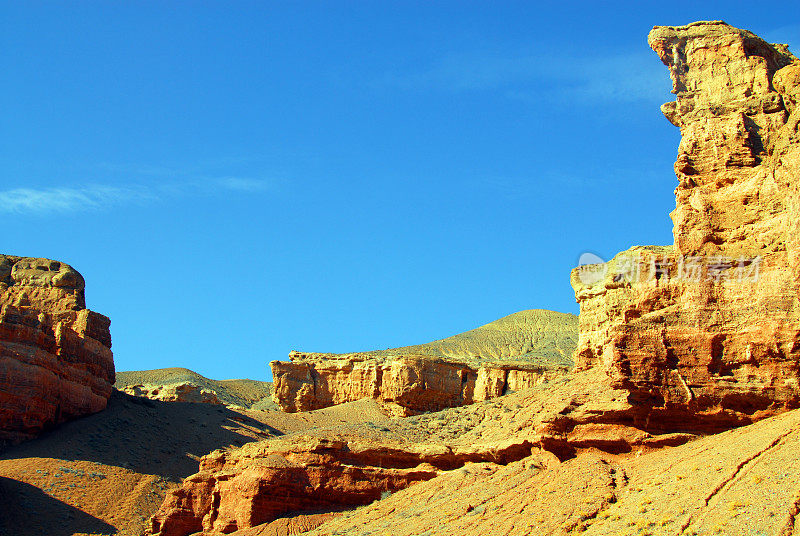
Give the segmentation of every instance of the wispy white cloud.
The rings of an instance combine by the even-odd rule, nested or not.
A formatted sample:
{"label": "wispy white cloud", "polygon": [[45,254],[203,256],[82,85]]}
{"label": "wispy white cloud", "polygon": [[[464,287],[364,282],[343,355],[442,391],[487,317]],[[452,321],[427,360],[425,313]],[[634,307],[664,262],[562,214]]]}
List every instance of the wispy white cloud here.
{"label": "wispy white cloud", "polygon": [[383,82],[406,89],[430,89],[461,92],[499,90],[507,97],[528,99],[561,100],[570,100],[588,103],[603,101],[629,102],[634,101],[662,101],[671,88],[667,71],[654,54],[638,54],[591,58],[580,58],[541,56],[508,56],[475,54],[443,58],[426,70],[413,73],[394,73],[386,75]]}
{"label": "wispy white cloud", "polygon": [[0,191],[0,213],[26,213],[41,214],[57,212],[72,212],[105,208],[123,205],[158,201],[166,198],[196,195],[216,195],[226,193],[254,193],[267,191],[273,184],[269,181],[236,177],[223,177],[181,182],[163,183],[155,185],[136,184],[121,186],[115,186],[96,184],[79,187],[17,188]]}
{"label": "wispy white cloud", "polygon": [[50,212],[65,212],[79,210],[93,209],[118,205],[122,203],[139,202],[157,198],[154,194],[141,187],[117,187],[101,185],[93,185],[80,188],[65,188],[61,187],[40,189],[28,188],[19,188],[0,191],[0,211],[10,213],[33,212],[37,213]]}

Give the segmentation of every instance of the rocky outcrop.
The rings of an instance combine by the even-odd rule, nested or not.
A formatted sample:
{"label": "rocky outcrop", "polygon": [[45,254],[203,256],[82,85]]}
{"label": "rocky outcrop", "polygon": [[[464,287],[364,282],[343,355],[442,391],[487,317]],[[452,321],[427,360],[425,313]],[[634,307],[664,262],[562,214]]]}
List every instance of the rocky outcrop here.
{"label": "rocky outcrop", "polygon": [[16,442],[33,437],[46,428],[69,419],[104,409],[111,393],[115,375],[108,318],[85,308],[83,277],[69,265],[47,259],[0,255],[0,443]]}
{"label": "rocky outcrop", "polygon": [[349,354],[326,354],[291,352],[289,362],[273,361],[271,365],[274,380],[273,399],[285,411],[305,411],[369,397],[391,405],[401,414],[412,414],[468,404],[530,387],[565,374],[572,366],[570,355],[575,346],[577,320],[574,315],[540,310],[533,310],[516,313],[482,327],[445,339],[431,343],[388,350]]}
{"label": "rocky outcrop", "polygon": [[[153,394],[156,398],[179,388],[175,387],[184,384],[192,384],[207,392],[211,393],[219,399],[219,403],[232,407],[255,409],[259,410],[276,409],[275,405],[270,396],[272,383],[247,379],[213,380],[186,368],[174,367],[169,368],[135,371],[117,371],[115,387],[120,390],[125,391],[136,396],[151,396],[144,393],[142,387],[149,393],[158,392]],[[173,401],[183,399],[189,401],[186,396],[176,393]],[[190,395],[191,402],[200,400]],[[214,399],[210,396],[206,396],[210,400]]]}
{"label": "rocky outcrop", "polygon": [[434,478],[438,470],[427,461],[437,461],[439,452],[412,452],[394,449],[387,445],[300,436],[257,443],[233,453],[216,452],[202,459],[199,473],[187,479],[183,487],[166,499],[160,513],[152,517],[150,531],[165,536],[180,536],[200,531],[227,533],[273,521],[287,512],[315,510],[333,511],[368,503],[380,498],[382,493],[390,493],[406,487],[413,482]]}
{"label": "rocky outcrop", "polygon": [[569,370],[565,367],[548,367],[525,363],[487,363],[475,368],[466,363],[419,355],[378,358],[357,354],[338,356],[323,354],[305,354],[293,352],[289,363],[276,361],[271,363],[274,381],[273,398],[284,411],[307,411],[369,397],[390,405],[402,416],[463,405],[496,397],[517,390],[531,387],[564,374]]}
{"label": "rocky outcrop", "polygon": [[562,463],[549,463],[540,456],[533,456],[505,465],[490,463],[467,464],[462,468],[414,485],[366,507],[344,514],[309,532],[307,536],[363,536],[390,533],[394,536],[440,535],[445,536],[477,535],[496,536],[565,536],[579,534],[587,536],[686,535],[796,534],[800,524],[797,520],[798,505],[797,478],[800,462],[796,454],[800,446],[800,411],[794,411],[748,426],[672,448],[655,450],[625,457],[610,456],[598,451],[585,451]]}
{"label": "rocky outcrop", "polygon": [[[420,476],[392,481],[405,490],[323,524],[314,534],[474,534],[618,534],[659,532],[736,533],[740,526],[792,533],[797,519],[796,455],[799,414],[792,412],[758,424],[755,436],[739,430],[692,443],[696,436],[759,420],[797,405],[800,331],[796,306],[800,281],[799,214],[798,63],[783,46],[768,44],[748,32],[715,22],[653,29],[648,42],[671,70],[677,100],[662,107],[666,116],[683,131],[676,171],[675,246],[633,248],[605,264],[581,267],[571,274],[581,312],[575,372],[503,397],[368,427],[339,427],[210,456],[152,520],[151,533],[172,536],[202,530],[226,533],[304,511],[330,511],[378,499],[397,469]],[[287,369],[275,368],[275,395],[287,408],[298,409],[363,395],[394,401],[408,392],[407,407],[468,400],[460,380],[471,377],[453,356],[421,359],[424,352],[338,356],[297,355]],[[788,478],[771,481],[763,499],[736,502],[736,492],[752,497],[764,476],[757,473],[762,464]],[[676,456],[662,455],[664,446],[678,446]],[[470,400],[479,393],[476,372]],[[470,368],[476,371],[495,357]]]}
{"label": "rocky outcrop", "polygon": [[374,425],[347,426],[314,430],[250,444],[234,451],[216,451],[201,460],[201,471],[185,480],[181,488],[171,493],[150,523],[149,533],[164,536],[181,536],[199,532],[206,534],[257,534],[275,524],[291,525],[293,519],[306,520],[309,512],[347,513],[319,518],[288,534],[298,534],[321,524],[314,534],[423,534],[430,530],[444,534],[573,534],[587,530],[592,534],[638,534],[642,528],[667,527],[654,533],[677,534],[683,526],[692,526],[699,534],[712,533],[719,524],[734,534],[736,526],[781,528],[786,524],[797,496],[796,451],[800,435],[800,414],[797,410],[704,440],[687,433],[654,434],[631,425],[644,409],[628,401],[629,391],[610,387],[606,373],[598,369],[575,373],[545,385],[494,400]]}
{"label": "rocky outcrop", "polygon": [[603,370],[589,370],[499,398],[441,411],[380,423],[320,428],[244,446],[238,450],[216,452],[202,459],[199,473],[185,480],[182,487],[167,498],[160,510],[151,520],[150,532],[162,536],[181,536],[199,531],[228,533],[308,512],[334,512],[371,502],[416,483],[441,477],[472,464],[506,465],[524,459],[538,467],[550,466],[589,450],[623,453],[685,443],[695,437],[689,434],[651,434],[630,424],[637,419],[639,409],[628,402],[628,390],[611,388]]}
{"label": "rocky outcrop", "polygon": [[122,391],[130,395],[168,402],[188,402],[192,403],[223,404],[214,391],[203,388],[191,382],[185,382],[181,383],[164,385],[140,384],[132,385],[124,387]]}
{"label": "rocky outcrop", "polygon": [[675,245],[667,247],[637,247],[620,254],[606,264],[574,269],[571,280],[580,308],[580,332],[576,358],[576,368],[602,367],[616,384],[629,389],[637,403],[652,408],[647,425],[667,430],[690,427],[715,430],[749,422],[800,403],[800,310],[798,306],[800,271],[797,225],[800,221],[798,189],[800,182],[800,110],[796,108],[800,62],[782,45],[770,45],[751,33],[719,22],[703,22],[681,27],[655,27],[649,36],[649,43],[670,70],[676,100],[661,107],[666,117],[682,131],[675,169],[678,179],[673,219]]}

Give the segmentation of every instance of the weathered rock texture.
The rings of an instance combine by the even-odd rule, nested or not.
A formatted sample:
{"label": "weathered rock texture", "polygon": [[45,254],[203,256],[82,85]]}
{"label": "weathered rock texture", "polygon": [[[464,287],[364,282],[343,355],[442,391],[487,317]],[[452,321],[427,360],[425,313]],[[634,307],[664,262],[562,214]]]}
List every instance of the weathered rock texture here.
{"label": "weathered rock texture", "polygon": [[241,449],[211,453],[201,461],[201,472],[185,480],[181,488],[168,497],[151,522],[150,533],[166,536],[181,536],[202,530],[208,533],[228,533],[306,512],[333,512],[371,502],[417,482],[438,478],[470,464],[490,464],[493,468],[524,459],[537,467],[556,465],[587,450],[599,449],[612,453],[629,453],[636,449],[645,451],[669,445],[679,445],[695,437],[681,433],[654,435],[631,425],[640,410],[628,402],[627,390],[610,388],[604,371],[589,370],[489,401],[386,422],[315,429],[245,446]]}
{"label": "weathered rock texture", "polygon": [[379,351],[349,354],[323,354],[291,352],[291,362],[273,361],[271,365],[274,380],[273,399],[286,411],[305,411],[369,397],[391,404],[403,415],[458,406],[492,398],[517,390],[528,388],[566,373],[572,366],[570,355],[574,348],[577,335],[577,318],[573,315],[541,310],[531,310],[513,314],[479,328],[445,339],[426,344]]}
{"label": "weathered rock texture", "polygon": [[15,442],[33,437],[45,428],[78,416],[99,411],[105,407],[114,383],[114,367],[108,318],[85,308],[83,277],[68,265],[53,260],[0,255],[0,443]]}
{"label": "weathered rock texture", "polygon": [[800,529],[798,518],[798,473],[800,462],[796,454],[800,445],[800,411],[794,411],[748,426],[680,446],[623,457],[588,450],[562,463],[549,463],[536,455],[505,465],[493,463],[471,463],[429,481],[418,483],[385,499],[337,517],[307,534],[315,536],[389,534],[396,536],[456,536],[469,535],[506,536],[582,535],[591,536],[679,535],[791,535]]}
{"label": "weathered rock texture", "polygon": [[[629,534],[792,533],[798,529],[797,460],[798,412],[791,412],[740,430],[682,445],[703,434],[746,423],[797,405],[800,328],[796,307],[800,274],[799,222],[798,63],[783,46],[769,45],[752,34],[717,22],[654,28],[649,42],[672,72],[677,101],[664,106],[665,115],[683,131],[676,172],[675,246],[634,248],[605,265],[578,269],[571,277],[581,309],[576,372],[500,398],[380,424],[322,429],[204,458],[200,471],[167,499],[149,528],[162,536],[180,536],[201,530],[227,533],[306,511],[333,511],[376,499],[384,492],[408,487],[363,509],[324,522],[313,534]],[[292,364],[273,366],[277,399],[291,410],[362,396],[398,401],[396,393],[408,394],[407,408],[434,409],[434,403],[480,399],[477,376],[469,396],[455,388],[471,381],[451,356],[419,362],[408,354],[326,357],[298,355]]]}
{"label": "weathered rock texture", "polygon": [[188,402],[192,403],[223,404],[214,391],[203,388],[191,382],[182,382],[182,383],[163,385],[143,384],[129,385],[122,389],[125,393],[136,396],[168,402]]}
{"label": "weathered rock texture", "polygon": [[800,186],[800,111],[797,107],[800,62],[782,45],[770,45],[753,34],[718,22],[703,22],[681,27],[654,27],[648,42],[670,70],[676,100],[661,107],[665,115],[683,133],[675,168],[679,183],[676,189],[676,209],[672,212],[675,246],[633,248],[604,265],[573,270],[572,281],[580,307],[580,333],[576,357],[576,368],[601,367],[641,405],[652,407],[647,426],[669,430],[694,426],[711,430],[748,422],[799,403],[798,362],[800,355],[799,262]]}

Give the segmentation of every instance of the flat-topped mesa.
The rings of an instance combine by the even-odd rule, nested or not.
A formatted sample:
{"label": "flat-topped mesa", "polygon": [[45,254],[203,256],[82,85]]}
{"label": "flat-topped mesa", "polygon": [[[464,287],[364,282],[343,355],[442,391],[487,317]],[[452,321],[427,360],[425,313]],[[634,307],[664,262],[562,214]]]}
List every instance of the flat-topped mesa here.
{"label": "flat-topped mesa", "polygon": [[46,428],[69,419],[104,409],[111,394],[115,375],[108,318],[85,308],[83,277],[69,265],[47,259],[0,255],[0,444],[16,442],[33,437]]}
{"label": "flat-topped mesa", "polygon": [[502,395],[508,392],[524,389],[563,375],[572,367],[570,356],[574,348],[577,331],[577,318],[573,315],[540,310],[519,312],[471,331],[431,343],[388,350],[348,354],[290,353],[290,362],[272,361],[271,366],[274,380],[273,399],[284,411],[306,411],[369,397],[390,405],[397,413],[406,415],[464,405]]}
{"label": "flat-topped mesa", "polygon": [[800,205],[800,146],[798,96],[800,89],[800,63],[784,45],[771,45],[751,33],[720,22],[701,22],[679,27],[654,27],[647,41],[670,70],[676,100],[661,106],[666,117],[682,130],[675,170],[678,180],[672,247],[637,247],[620,254],[607,264],[574,269],[571,280],[580,308],[580,335],[575,357],[577,369],[602,366],[616,382],[632,391],[632,400],[652,410],[645,413],[649,428],[675,429],[694,426],[704,429],[744,423],[798,404],[800,400],[798,361],[800,354],[800,312],[798,308]]}

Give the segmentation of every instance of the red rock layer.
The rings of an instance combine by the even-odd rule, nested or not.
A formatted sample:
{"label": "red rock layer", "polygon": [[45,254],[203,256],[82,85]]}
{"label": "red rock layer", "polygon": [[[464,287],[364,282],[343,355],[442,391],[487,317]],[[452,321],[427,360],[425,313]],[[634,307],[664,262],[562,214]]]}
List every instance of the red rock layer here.
{"label": "red rock layer", "polygon": [[627,424],[639,410],[627,402],[628,391],[610,388],[604,372],[591,370],[497,399],[375,425],[367,424],[315,430],[245,446],[236,450],[212,453],[201,461],[200,472],[186,479],[181,488],[168,497],[157,514],[151,520],[150,533],[162,536],[182,536],[200,531],[210,534],[229,533],[311,512],[334,512],[369,503],[415,483],[428,480],[468,464],[487,462],[504,465],[533,455],[551,464],[574,456],[583,449],[598,449],[618,453],[682,444],[694,437],[685,433],[655,436]]}
{"label": "red rock layer", "polygon": [[796,229],[800,219],[798,189],[800,182],[800,110],[796,108],[800,63],[782,45],[770,45],[751,33],[716,21],[680,27],[655,27],[648,41],[670,71],[676,100],[661,107],[667,118],[681,129],[682,137],[675,169],[679,181],[673,214],[675,247],[638,247],[623,253],[605,265],[573,270],[572,282],[581,311],[576,366],[580,369],[601,366],[618,385],[626,386],[641,405],[653,407],[647,427],[673,429],[691,426],[719,429],[747,422],[798,404],[800,400],[798,361],[800,354],[800,312],[798,308],[799,252]]}
{"label": "red rock layer", "polygon": [[531,387],[565,374],[568,367],[545,367],[527,363],[509,364],[489,363],[474,367],[465,363],[427,356],[399,356],[391,358],[376,358],[368,355],[350,354],[339,356],[328,354],[307,354],[291,352],[291,362],[272,361],[271,365],[274,381],[272,399],[285,411],[307,411],[365,398],[372,398],[388,404],[395,404],[401,414],[407,415],[459,406],[496,397],[514,391]]}
{"label": "red rock layer", "polygon": [[104,409],[111,393],[115,375],[108,318],[84,308],[84,280],[79,273],[66,264],[46,259],[0,256],[0,443],[16,442],[33,437],[46,428],[69,419]]}
{"label": "red rock layer", "polygon": [[150,532],[163,536],[181,536],[199,531],[228,533],[270,522],[287,513],[319,510],[332,511],[369,503],[380,498],[382,494],[394,492],[414,482],[431,479],[438,474],[434,464],[449,466],[456,462],[448,452],[413,452],[379,444],[364,445],[353,442],[294,436],[290,441],[279,439],[248,445],[233,453],[216,452],[202,459],[199,473],[188,478],[181,488],[168,497],[161,509],[151,520]]}

